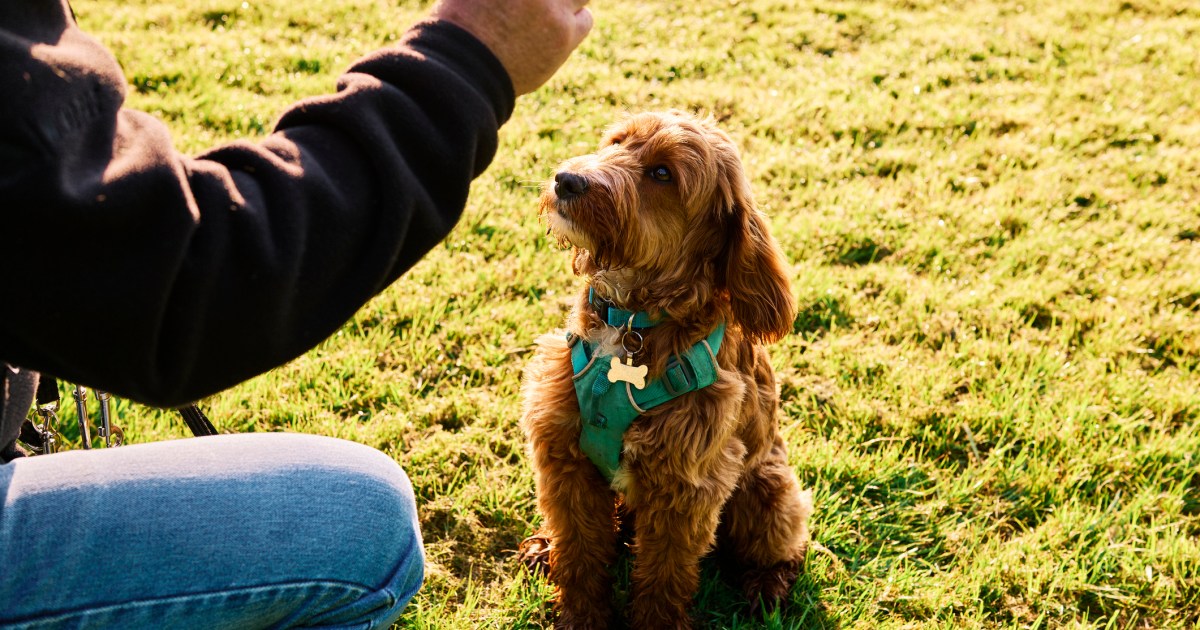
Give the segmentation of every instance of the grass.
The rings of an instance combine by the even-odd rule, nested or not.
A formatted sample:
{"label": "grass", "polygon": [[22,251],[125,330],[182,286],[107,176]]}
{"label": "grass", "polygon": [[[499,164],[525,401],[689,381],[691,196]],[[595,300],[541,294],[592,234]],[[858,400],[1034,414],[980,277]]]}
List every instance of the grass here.
{"label": "grass", "polygon": [[[519,430],[519,375],[535,336],[559,325],[578,282],[534,215],[537,188],[560,160],[590,150],[601,129],[622,112],[673,107],[712,112],[739,142],[759,200],[792,262],[793,288],[802,307],[792,336],[772,348],[783,398],[782,422],[797,473],[816,495],[815,538],[829,553],[814,553],[785,613],[755,621],[713,567],[707,567],[694,617],[710,628],[1190,628],[1200,624],[1200,116],[1200,9],[1187,0],[1001,1],[861,0],[613,0],[593,3],[598,23],[591,37],[550,85],[520,101],[491,169],[475,183],[464,220],[445,243],[320,347],[291,363],[203,403],[225,431],[304,431],[354,439],[384,450],[405,466],[416,487],[430,563],[426,584],[399,624],[404,628],[541,628],[549,625],[547,584],[518,570],[512,551],[537,525],[532,479]],[[130,104],[164,118],[184,152],[265,133],[288,102],[332,90],[337,74],[359,55],[396,38],[429,3],[330,0],[76,0],[80,23],[114,51],[130,78]],[[118,412],[133,442],[182,437],[173,417],[120,401]]]}

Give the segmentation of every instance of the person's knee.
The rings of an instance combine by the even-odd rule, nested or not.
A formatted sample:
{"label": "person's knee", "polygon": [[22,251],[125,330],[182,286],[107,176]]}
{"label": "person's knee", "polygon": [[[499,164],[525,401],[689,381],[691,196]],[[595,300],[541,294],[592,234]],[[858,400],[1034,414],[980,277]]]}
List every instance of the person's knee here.
{"label": "person's knee", "polygon": [[365,586],[388,589],[398,596],[410,596],[419,586],[423,575],[424,557],[414,493],[410,480],[402,468],[386,454],[362,444],[332,438],[289,434],[286,438],[279,439],[277,446],[287,451],[307,473],[299,474],[294,482],[311,484],[313,510],[323,512],[330,529],[324,538],[337,548],[335,553],[342,563],[343,578]]}
{"label": "person's knee", "polygon": [[[377,450],[355,443],[332,444],[328,456],[343,466],[352,459],[356,464],[345,480],[343,496],[357,521],[356,531],[368,534],[360,541],[351,543],[347,553],[375,559],[361,568],[369,574],[384,567],[391,568],[375,586],[394,600],[387,616],[394,619],[420,588],[424,577],[425,559],[413,488],[407,474],[394,460]],[[366,579],[378,579],[374,574]]]}
{"label": "person's knee", "polygon": [[[116,548],[74,539],[76,547],[104,549],[104,554],[87,553],[88,564],[118,566],[139,576],[139,580],[121,580],[103,595],[110,600],[142,605],[147,598],[163,601],[193,598],[211,615],[212,598],[228,598],[223,610],[234,617],[249,609],[231,606],[241,597],[275,598],[229,626],[255,627],[265,614],[296,620],[322,619],[333,625],[395,619],[423,581],[424,559],[413,489],[401,466],[386,455],[363,445],[324,437],[277,433],[226,435],[38,457],[3,467],[26,466],[25,483],[6,499],[20,505],[4,512],[7,518],[47,505],[46,512],[59,520],[88,522],[87,535],[123,543]],[[85,610],[90,603],[76,599],[63,607]],[[88,593],[87,589],[62,590]]]}

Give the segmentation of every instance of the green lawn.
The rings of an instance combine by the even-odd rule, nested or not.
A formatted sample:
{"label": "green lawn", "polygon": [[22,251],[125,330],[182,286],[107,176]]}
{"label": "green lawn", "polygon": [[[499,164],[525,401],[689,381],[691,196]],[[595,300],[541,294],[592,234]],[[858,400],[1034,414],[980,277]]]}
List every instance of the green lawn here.
{"label": "green lawn", "polygon": [[[358,440],[384,450],[404,465],[416,487],[430,564],[426,585],[401,621],[402,628],[541,628],[549,625],[547,585],[518,569],[513,550],[537,526],[532,477],[519,428],[519,376],[536,336],[561,324],[578,281],[535,215],[537,191],[561,159],[588,151],[620,112],[674,107],[713,113],[741,146],[757,195],[787,253],[801,309],[793,335],[772,348],[783,399],[782,424],[800,480],[815,491],[814,535],[819,544],[784,613],[756,622],[710,566],[696,604],[698,626],[714,628],[1189,628],[1200,624],[1200,117],[1200,6],[1188,0],[1072,0],[945,2],[929,0],[596,0],[593,35],[549,86],[520,100],[491,169],[475,183],[465,217],[450,239],[322,346],[286,366],[203,403],[224,431],[304,431]],[[130,104],[165,118],[184,152],[266,132],[288,102],[332,90],[336,77],[354,58],[397,37],[430,3],[374,0],[75,0],[79,20],[120,58],[131,84]],[[121,402],[118,411],[132,442],[183,437],[173,417]]]}

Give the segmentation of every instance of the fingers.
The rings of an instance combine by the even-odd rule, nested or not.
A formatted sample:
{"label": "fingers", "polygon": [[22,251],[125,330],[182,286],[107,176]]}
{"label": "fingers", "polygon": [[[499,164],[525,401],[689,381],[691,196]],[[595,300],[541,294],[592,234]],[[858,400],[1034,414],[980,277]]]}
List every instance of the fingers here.
{"label": "fingers", "polygon": [[571,0],[567,5],[573,12],[572,18],[573,22],[573,37],[571,38],[572,48],[576,46],[588,35],[594,24],[594,19],[590,10],[586,8],[591,0]]}
{"label": "fingers", "polygon": [[[585,8],[581,8],[574,15],[576,22],[576,28],[575,32],[577,37],[573,43],[577,46],[588,34],[594,25],[594,21],[591,11]],[[586,0],[582,4],[587,4]]]}
{"label": "fingers", "polygon": [[587,7],[589,0],[440,0],[433,12],[433,16],[452,22],[470,32],[490,49],[509,73],[514,89],[518,95],[532,91],[549,79],[588,34],[594,25],[592,13]]}

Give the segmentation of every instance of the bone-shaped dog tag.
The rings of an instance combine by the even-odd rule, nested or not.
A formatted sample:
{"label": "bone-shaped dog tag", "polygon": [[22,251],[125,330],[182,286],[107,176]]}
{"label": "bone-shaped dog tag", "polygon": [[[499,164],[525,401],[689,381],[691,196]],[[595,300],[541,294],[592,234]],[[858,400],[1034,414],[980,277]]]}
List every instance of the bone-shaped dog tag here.
{"label": "bone-shaped dog tag", "polygon": [[627,364],[623,364],[615,357],[611,357],[610,366],[608,373],[608,378],[611,383],[624,382],[630,383],[638,390],[644,389],[645,385],[645,378],[648,372],[648,366],[632,366],[632,357],[627,357]]}

